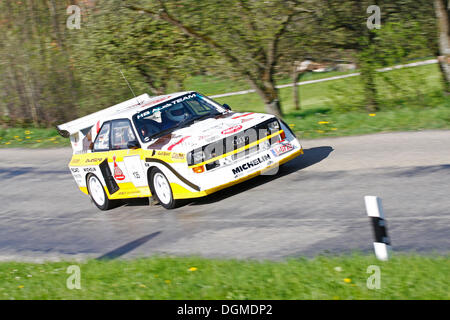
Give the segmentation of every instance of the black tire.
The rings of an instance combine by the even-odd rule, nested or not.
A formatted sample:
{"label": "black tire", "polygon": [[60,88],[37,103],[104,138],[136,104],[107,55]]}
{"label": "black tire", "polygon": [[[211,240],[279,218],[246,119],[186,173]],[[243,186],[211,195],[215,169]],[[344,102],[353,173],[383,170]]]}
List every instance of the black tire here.
{"label": "black tire", "polygon": [[[152,196],[156,198],[159,203],[166,209],[173,209],[177,207],[180,203],[179,201],[174,199],[172,190],[169,182],[166,176],[162,172],[162,171],[157,168],[152,168],[149,177],[149,185],[151,190]],[[160,179],[165,179],[167,185],[165,190],[162,190],[159,183]],[[158,191],[159,193],[161,195],[158,195]]]}
{"label": "black tire", "polygon": [[[117,201],[111,200],[109,199],[99,178],[95,174],[89,173],[86,178],[86,183],[89,195],[91,199],[95,206],[101,210],[105,211],[113,208],[117,205]],[[91,186],[91,184],[96,184],[94,183],[98,183],[101,187],[101,192],[98,186]],[[104,199],[101,203],[101,193],[102,191]],[[97,191],[93,190],[97,189]]]}

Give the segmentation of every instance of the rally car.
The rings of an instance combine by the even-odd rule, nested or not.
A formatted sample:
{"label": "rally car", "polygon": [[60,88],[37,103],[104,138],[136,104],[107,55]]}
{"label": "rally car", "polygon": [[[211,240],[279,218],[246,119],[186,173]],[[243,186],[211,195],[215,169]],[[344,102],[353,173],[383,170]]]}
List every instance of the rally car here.
{"label": "rally car", "polygon": [[120,199],[151,197],[168,209],[176,208],[181,199],[202,197],[256,176],[260,174],[274,172],[274,168],[303,153],[302,147],[289,127],[281,120],[272,115],[251,112],[241,113],[233,112],[228,105],[222,105],[207,97],[196,92],[188,91],[153,97],[144,94],[122,103],[58,126],[58,130],[61,135],[70,139],[74,154],[68,166],[80,190],[89,196],[97,207],[102,210],[110,209]]}

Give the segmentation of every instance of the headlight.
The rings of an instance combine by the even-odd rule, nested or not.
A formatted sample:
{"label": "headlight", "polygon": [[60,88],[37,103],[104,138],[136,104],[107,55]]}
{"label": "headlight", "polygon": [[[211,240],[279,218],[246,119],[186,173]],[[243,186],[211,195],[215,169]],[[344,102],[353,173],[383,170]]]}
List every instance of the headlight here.
{"label": "headlight", "polygon": [[280,130],[280,126],[278,121],[276,120],[275,120],[271,122],[267,125],[270,131],[278,131]]}
{"label": "headlight", "polygon": [[203,162],[204,158],[204,152],[199,150],[195,150],[193,153],[193,161],[195,164]]}

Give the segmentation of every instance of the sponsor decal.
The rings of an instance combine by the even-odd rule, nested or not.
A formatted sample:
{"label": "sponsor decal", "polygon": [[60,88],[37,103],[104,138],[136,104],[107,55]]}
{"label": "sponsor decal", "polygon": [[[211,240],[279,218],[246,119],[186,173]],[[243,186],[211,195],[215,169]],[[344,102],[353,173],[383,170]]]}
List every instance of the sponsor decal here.
{"label": "sponsor decal", "polygon": [[244,123],[252,120],[255,118],[247,118],[245,119],[241,119],[241,123]]}
{"label": "sponsor decal", "polygon": [[170,98],[172,96],[166,96],[168,97],[161,98],[154,101],[151,101],[152,106],[153,105],[161,102]]}
{"label": "sponsor decal", "polygon": [[[156,112],[186,100],[191,98],[196,97],[196,94],[191,94],[184,96],[172,101],[167,103],[162,106],[146,110],[138,114],[136,117],[138,120],[142,118],[146,117]],[[160,101],[161,102],[171,97],[169,96],[170,97],[165,98]],[[153,104],[159,103],[158,102],[158,101],[152,103]]]}
{"label": "sponsor decal", "polygon": [[184,96],[177,99],[172,102],[172,103],[177,104],[175,103],[179,103],[192,98],[196,97],[196,94],[190,94],[185,96]]}
{"label": "sponsor decal", "polygon": [[147,116],[151,114],[152,112],[149,110],[147,110],[137,115],[137,118],[138,120]]}
{"label": "sponsor decal", "polygon": [[102,158],[93,158],[91,159],[86,159],[85,162],[86,163],[98,162],[102,161]]}
{"label": "sponsor decal", "polygon": [[183,160],[185,158],[185,154],[183,153],[172,153],[172,159],[177,160],[181,160],[179,159]]}
{"label": "sponsor decal", "polygon": [[274,156],[279,156],[294,149],[294,148],[291,143],[285,142],[281,142],[279,146],[274,147],[271,151]]}
{"label": "sponsor decal", "polygon": [[238,175],[242,173],[247,170],[251,169],[253,167],[257,166],[262,163],[267,161],[271,160],[271,156],[268,154],[265,155],[260,157],[243,164],[242,165],[237,167],[234,169],[232,169],[232,171],[234,175]]}
{"label": "sponsor decal", "polygon": [[90,167],[82,169],[85,171],[83,172],[96,172],[96,168],[92,167]]}
{"label": "sponsor decal", "polygon": [[220,136],[214,135],[213,136],[203,135],[204,136],[199,136],[197,139],[200,141],[204,140],[207,143],[209,143],[220,139]]}
{"label": "sponsor decal", "polygon": [[74,173],[75,173],[79,172],[79,168],[70,168],[70,170]]}
{"label": "sponsor decal", "polygon": [[185,136],[187,137],[184,137],[172,145],[168,147],[168,150],[171,151],[176,145],[180,144],[186,140],[187,139],[191,137],[189,136]]}
{"label": "sponsor decal", "polygon": [[158,151],[157,154],[158,156],[162,156],[167,157],[171,155],[171,152],[165,151]]}
{"label": "sponsor decal", "polygon": [[233,117],[231,118],[234,119],[238,119],[239,118],[248,116],[254,114],[253,112],[249,113],[248,113],[241,115]]}
{"label": "sponsor decal", "polygon": [[80,161],[80,159],[78,158],[74,159],[73,160],[72,158],[71,163],[79,163]]}
{"label": "sponsor decal", "polygon": [[229,128],[222,131],[221,130],[221,134],[225,135],[235,133],[242,129],[242,125],[236,125],[234,126]]}
{"label": "sponsor decal", "polygon": [[141,192],[138,190],[136,191],[123,191],[118,193],[118,195],[127,195],[138,194]]}
{"label": "sponsor decal", "polygon": [[133,175],[136,179],[140,179],[140,175],[138,171],[137,173],[136,171],[132,173]]}
{"label": "sponsor decal", "polygon": [[113,155],[114,167],[114,177],[115,179],[120,181],[125,179],[125,177],[122,171],[118,165],[117,165],[116,161],[116,157],[114,156]]}

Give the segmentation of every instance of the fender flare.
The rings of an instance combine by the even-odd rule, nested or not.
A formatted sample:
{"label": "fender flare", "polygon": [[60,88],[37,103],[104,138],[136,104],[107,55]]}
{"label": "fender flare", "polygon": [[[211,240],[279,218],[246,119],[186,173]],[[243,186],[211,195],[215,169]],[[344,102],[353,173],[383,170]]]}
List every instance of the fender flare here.
{"label": "fender flare", "polygon": [[[165,162],[162,160],[154,158],[146,158],[145,161],[147,163],[157,163],[163,166],[167,169],[173,174],[181,181],[193,189],[197,191],[200,191],[200,187],[185,178],[179,173],[169,164]],[[151,167],[150,167],[148,172],[150,172]]]}

